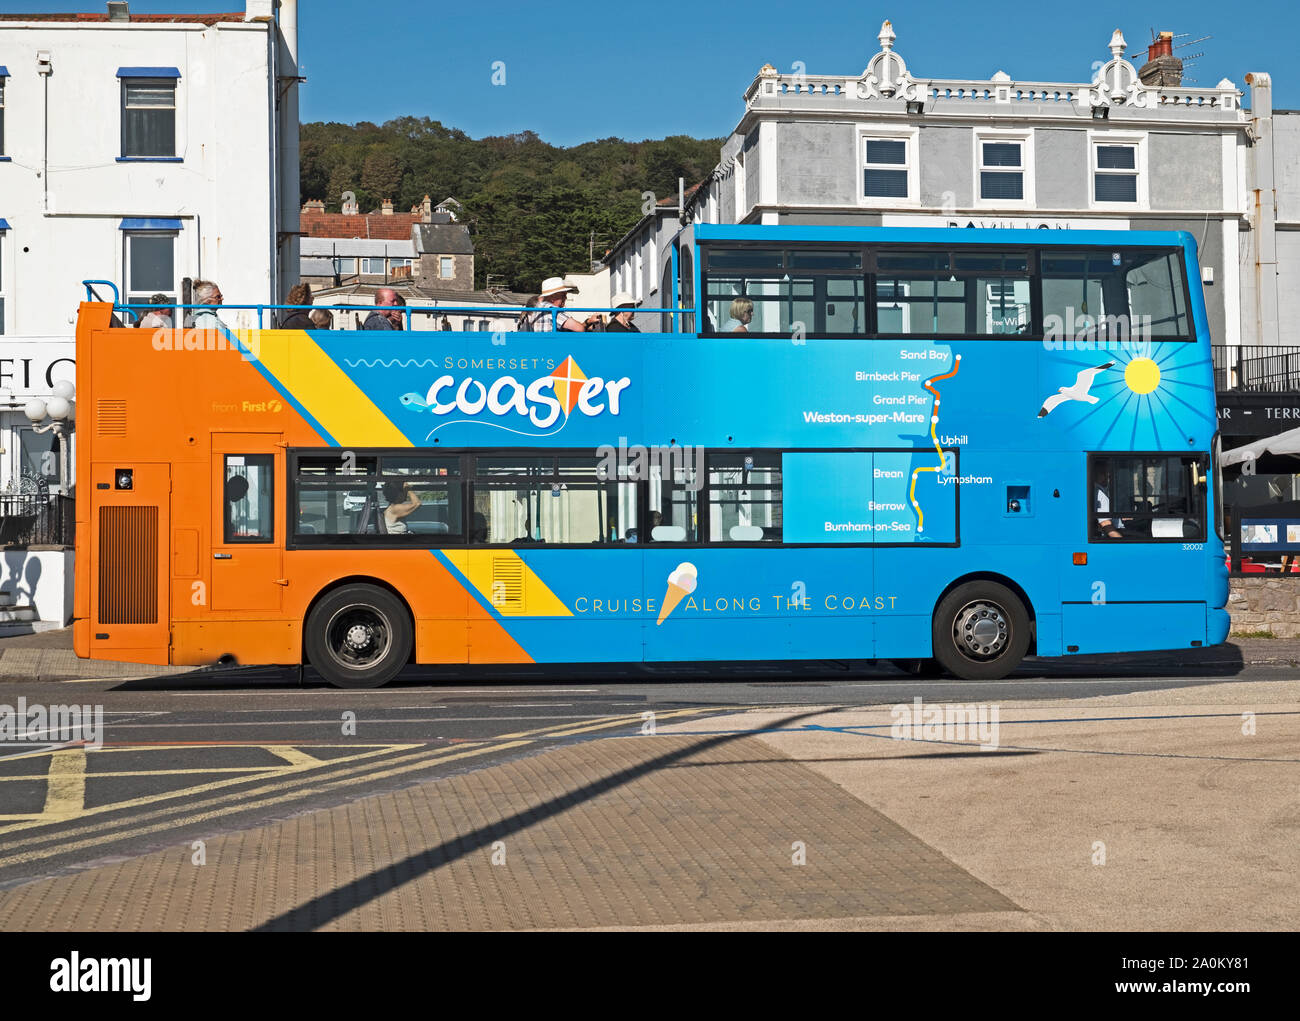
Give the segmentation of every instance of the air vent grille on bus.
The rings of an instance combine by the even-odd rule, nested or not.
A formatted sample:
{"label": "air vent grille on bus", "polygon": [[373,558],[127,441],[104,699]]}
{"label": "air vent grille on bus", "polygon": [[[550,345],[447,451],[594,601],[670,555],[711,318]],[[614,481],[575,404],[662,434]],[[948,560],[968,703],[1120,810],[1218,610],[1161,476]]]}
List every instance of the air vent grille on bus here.
{"label": "air vent grille on bus", "polygon": [[99,508],[99,531],[98,622],[103,625],[118,624],[155,624],[158,618],[158,508],[146,506],[113,506]]}
{"label": "air vent grille on bus", "polygon": [[524,566],[522,561],[516,557],[494,557],[492,563],[492,591],[491,602],[496,610],[522,610],[524,606]]}
{"label": "air vent grille on bus", "polygon": [[126,400],[99,400],[96,405],[97,415],[97,435],[102,436],[117,436],[124,437],[126,433]]}

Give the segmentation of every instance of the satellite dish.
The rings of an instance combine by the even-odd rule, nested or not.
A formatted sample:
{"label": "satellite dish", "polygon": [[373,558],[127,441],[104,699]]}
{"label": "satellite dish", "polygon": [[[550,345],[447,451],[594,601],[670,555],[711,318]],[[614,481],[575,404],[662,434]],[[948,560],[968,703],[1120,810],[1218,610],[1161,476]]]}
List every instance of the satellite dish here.
{"label": "satellite dish", "polygon": [[347,204],[354,203],[356,199],[354,191],[344,191],[341,196],[342,203]]}

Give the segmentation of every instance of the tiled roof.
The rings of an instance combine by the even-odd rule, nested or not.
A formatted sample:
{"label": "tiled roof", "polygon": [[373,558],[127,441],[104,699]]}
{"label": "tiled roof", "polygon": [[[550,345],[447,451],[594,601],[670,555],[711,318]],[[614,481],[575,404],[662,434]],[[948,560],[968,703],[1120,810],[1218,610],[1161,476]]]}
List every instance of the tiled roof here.
{"label": "tiled roof", "polygon": [[410,240],[412,226],[422,221],[420,213],[390,214],[375,213],[350,215],[323,212],[313,209],[304,209],[300,215],[300,230],[308,236],[322,238],[363,238],[390,240]]}
{"label": "tiled roof", "polygon": [[[142,14],[131,12],[130,23],[155,23],[196,24],[212,25],[232,22],[241,23],[245,21],[245,12],[237,12],[205,14]],[[108,23],[109,18],[107,13],[38,13],[32,14],[10,13],[0,13],[0,21],[44,22]]]}
{"label": "tiled roof", "polygon": [[462,224],[420,224],[418,230],[418,249],[421,253],[438,254],[474,254],[474,246],[467,227]]}

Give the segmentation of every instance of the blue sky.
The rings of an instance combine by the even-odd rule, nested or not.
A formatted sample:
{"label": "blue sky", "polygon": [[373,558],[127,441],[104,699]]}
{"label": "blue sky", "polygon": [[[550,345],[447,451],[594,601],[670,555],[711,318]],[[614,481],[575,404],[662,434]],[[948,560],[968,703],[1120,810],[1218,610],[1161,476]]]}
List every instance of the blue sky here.
{"label": "blue sky", "polygon": [[[918,77],[986,78],[1001,68],[1018,80],[1081,81],[1091,78],[1093,61],[1108,59],[1107,42],[1116,26],[1126,34],[1130,57],[1140,66],[1152,29],[1214,37],[1182,52],[1205,51],[1186,74],[1210,88],[1225,76],[1244,89],[1245,72],[1264,69],[1273,75],[1275,108],[1300,108],[1300,77],[1293,70],[1300,15],[1296,0],[1263,0],[1238,8],[1209,0],[1157,1],[1140,8],[1129,0],[1048,5],[1008,7],[970,2],[840,4],[758,0],[741,3],[663,2],[645,6],[621,2],[472,2],[457,5],[416,0],[359,3],[354,0],[301,0],[302,119],[379,122],[400,115],[428,116],[477,137],[531,129],[556,145],[612,136],[636,139],[682,133],[707,138],[729,134],[742,112],[741,94],[765,61],[787,72],[800,60],[809,74],[859,74],[878,47],[879,23],[889,16],[897,34],[896,48]],[[151,13],[240,9],[244,0],[131,0],[132,11]],[[104,11],[104,3],[75,0],[0,0],[0,11]],[[493,66],[504,61],[505,85],[492,85]]]}

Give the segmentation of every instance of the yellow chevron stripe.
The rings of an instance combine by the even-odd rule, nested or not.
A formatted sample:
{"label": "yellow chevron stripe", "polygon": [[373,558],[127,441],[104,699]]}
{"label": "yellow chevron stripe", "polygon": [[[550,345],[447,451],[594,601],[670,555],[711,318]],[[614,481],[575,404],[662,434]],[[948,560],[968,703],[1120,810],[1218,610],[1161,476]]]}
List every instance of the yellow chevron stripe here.
{"label": "yellow chevron stripe", "polygon": [[[443,550],[448,561],[454,565],[483,596],[497,612],[506,617],[561,617],[574,616],[570,609],[513,550],[453,550]],[[517,562],[524,575],[524,597],[521,605],[512,605],[500,587],[494,584],[493,561],[507,559]]]}
{"label": "yellow chevron stripe", "polygon": [[[410,447],[411,443],[304,330],[267,330],[260,333],[258,354],[260,362],[341,446]],[[247,343],[247,336],[241,333],[241,340]]]}

